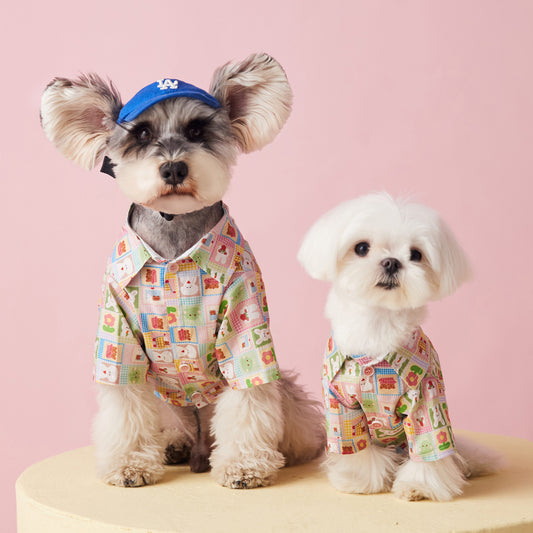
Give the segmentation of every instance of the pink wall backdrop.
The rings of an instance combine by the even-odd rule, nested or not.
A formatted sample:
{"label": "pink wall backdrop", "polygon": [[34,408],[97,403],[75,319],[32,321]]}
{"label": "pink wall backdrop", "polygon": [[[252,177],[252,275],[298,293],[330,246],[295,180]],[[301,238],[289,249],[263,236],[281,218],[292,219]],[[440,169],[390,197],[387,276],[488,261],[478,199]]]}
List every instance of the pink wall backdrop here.
{"label": "pink wall backdrop", "polygon": [[2,531],[14,531],[14,481],[25,467],[47,456],[90,443],[90,423],[96,407],[91,372],[97,300],[105,262],[129,207],[108,176],[84,171],[63,159],[40,131],[38,112],[41,91],[53,76],[93,71],[112,78],[126,100],[145,84],[164,76],[176,76],[207,88],[213,69],[231,59],[240,59],[255,51],[268,51],[285,66],[296,97],[292,117],[276,141],[261,152],[241,157],[226,200],[262,266],[269,296],[277,353],[283,366],[297,369],[308,388],[318,397],[322,352],[329,326],[322,315],[328,286],[308,278],[295,260],[296,251],[307,228],[321,213],[342,201],[373,190],[410,195],[442,212],[471,256],[476,278],[448,300],[433,304],[425,328],[438,348],[444,369],[451,413],[456,427],[533,439],[532,397],[533,349],[529,337],[532,327],[532,275],[533,61],[533,3],[526,1],[344,1],[170,1],[148,2],[91,0],[90,4],[52,0],[45,2],[12,2],[2,7],[2,118],[0,153],[2,164],[2,312],[3,419],[0,443],[3,468],[0,496]]}

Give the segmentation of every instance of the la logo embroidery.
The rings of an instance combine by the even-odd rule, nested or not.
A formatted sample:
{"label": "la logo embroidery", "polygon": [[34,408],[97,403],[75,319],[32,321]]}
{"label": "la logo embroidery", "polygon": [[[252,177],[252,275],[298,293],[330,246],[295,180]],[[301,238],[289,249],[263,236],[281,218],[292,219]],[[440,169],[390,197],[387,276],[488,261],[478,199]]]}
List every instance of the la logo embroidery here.
{"label": "la logo embroidery", "polygon": [[160,90],[177,89],[178,89],[178,80],[164,79],[160,80],[158,80],[158,87]]}

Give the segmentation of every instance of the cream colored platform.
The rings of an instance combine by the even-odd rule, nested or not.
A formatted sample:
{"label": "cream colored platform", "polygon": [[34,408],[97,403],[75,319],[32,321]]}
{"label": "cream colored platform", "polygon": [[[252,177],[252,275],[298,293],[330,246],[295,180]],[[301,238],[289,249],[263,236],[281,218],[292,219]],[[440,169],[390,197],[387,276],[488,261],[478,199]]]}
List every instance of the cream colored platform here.
{"label": "cream colored platform", "polygon": [[159,485],[129,489],[107,486],[96,479],[93,472],[93,452],[91,446],[56,456],[34,465],[22,474],[16,485],[17,499],[18,533],[175,532],[199,533],[204,532],[287,532],[426,533],[480,531],[533,532],[533,442],[508,437],[468,434],[474,440],[490,442],[491,447],[504,453],[509,463],[507,470],[497,475],[473,480],[462,497],[450,503],[416,502],[411,503],[399,501],[389,494],[366,496],[341,494],[333,489],[315,464],[281,470],[276,486],[251,490],[231,490],[216,485],[208,474],[191,474],[186,466],[169,467],[163,481]]}

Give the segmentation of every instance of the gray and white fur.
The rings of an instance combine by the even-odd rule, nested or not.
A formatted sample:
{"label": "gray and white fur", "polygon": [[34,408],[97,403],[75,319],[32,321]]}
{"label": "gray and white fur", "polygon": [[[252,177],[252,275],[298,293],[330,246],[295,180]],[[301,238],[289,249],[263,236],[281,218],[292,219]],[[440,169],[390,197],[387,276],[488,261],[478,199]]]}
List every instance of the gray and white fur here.
{"label": "gray and white fur", "polygon": [[[237,155],[261,149],[275,138],[290,114],[292,93],[283,69],[273,58],[265,54],[254,54],[243,61],[229,63],[216,70],[209,91],[222,105],[217,110],[200,101],[182,97],[162,101],[149,108],[132,121],[120,124],[116,122],[122,103],[116,88],[95,74],[83,75],[76,79],[54,78],[42,96],[41,119],[44,132],[64,156],[86,169],[92,169],[105,158],[105,169],[115,177],[120,188],[133,203],[129,216],[130,224],[137,234],[159,254],[170,261],[180,256],[216,225],[222,215],[221,201],[228,186]],[[285,372],[282,380],[242,391],[226,390],[214,405],[201,408],[170,406],[155,397],[151,384],[118,386],[98,385],[99,411],[94,422],[94,438],[99,476],[108,483],[128,487],[155,483],[163,477],[165,463],[189,461],[193,471],[211,470],[216,481],[230,488],[250,488],[272,484],[281,466],[308,461],[321,454],[325,441],[320,408],[295,381],[294,375]]]}

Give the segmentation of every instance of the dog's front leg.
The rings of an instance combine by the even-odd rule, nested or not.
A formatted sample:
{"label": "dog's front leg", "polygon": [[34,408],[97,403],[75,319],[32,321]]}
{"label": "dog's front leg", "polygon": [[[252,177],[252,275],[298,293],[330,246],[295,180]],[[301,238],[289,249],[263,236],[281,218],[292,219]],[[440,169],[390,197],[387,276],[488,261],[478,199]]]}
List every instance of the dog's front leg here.
{"label": "dog's front leg", "polygon": [[283,416],[281,395],[278,381],[242,390],[227,389],[216,402],[212,426],[212,433],[214,437],[214,449],[210,458],[212,474],[217,482],[229,488],[251,488],[270,485],[274,482],[278,469],[284,465],[285,459],[278,449],[279,444],[283,436]]}
{"label": "dog's front leg", "polygon": [[106,482],[118,486],[131,487],[152,484],[160,480],[164,472],[165,443],[160,427],[158,404],[160,400],[155,397],[152,386],[148,384],[140,385],[124,385],[116,386],[99,384],[98,389],[99,411],[95,419],[93,434],[96,451],[97,474]]}

